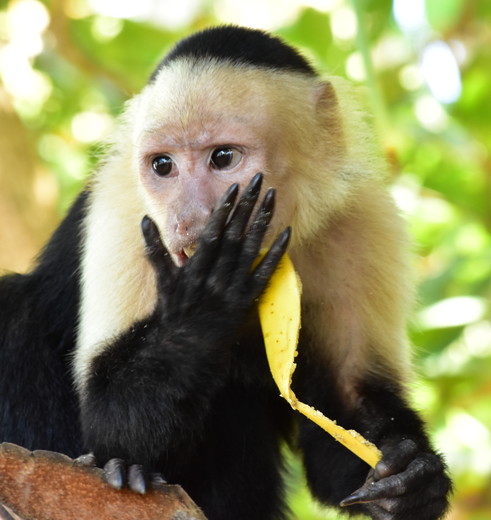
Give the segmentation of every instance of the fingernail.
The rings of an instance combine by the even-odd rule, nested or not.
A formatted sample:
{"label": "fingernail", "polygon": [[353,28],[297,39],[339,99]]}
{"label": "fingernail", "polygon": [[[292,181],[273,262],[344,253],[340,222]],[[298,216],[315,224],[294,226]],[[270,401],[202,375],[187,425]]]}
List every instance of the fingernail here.
{"label": "fingernail", "polygon": [[153,476],[152,474],[152,484],[155,486],[161,486],[167,484],[167,482],[162,475],[158,474],[154,474]]}
{"label": "fingernail", "polygon": [[280,242],[281,246],[286,248],[286,247],[288,244],[291,237],[291,227],[287,227],[282,233],[280,236]]}
{"label": "fingernail", "polygon": [[275,203],[275,197],[276,191],[274,188],[270,188],[267,192],[264,198],[262,206],[262,211],[265,213],[270,213],[273,211]]}
{"label": "fingernail", "polygon": [[151,224],[151,219],[146,215],[145,215],[142,220],[141,223],[142,231],[145,233],[149,231]]}
{"label": "fingernail", "polygon": [[141,494],[145,494],[147,492],[145,478],[143,474],[143,470],[141,466],[137,465],[132,465],[129,469],[128,479],[131,490],[137,493]]}
{"label": "fingernail", "polygon": [[105,477],[108,484],[112,487],[117,489],[121,489],[124,484],[124,475],[125,471],[124,467],[119,459],[112,459],[107,462],[104,468]]}
{"label": "fingernail", "polygon": [[219,201],[217,205],[217,207],[225,206],[230,205],[232,204],[237,195],[239,187],[238,183],[234,183],[228,188],[222,197]]}
{"label": "fingernail", "polygon": [[250,182],[247,188],[247,192],[252,193],[254,193],[259,192],[262,183],[263,175],[260,171],[259,173],[256,173]]}
{"label": "fingernail", "polygon": [[352,505],[353,505],[359,502],[358,498],[359,497],[355,494],[349,496],[344,499],[339,503],[340,507],[346,507]]}
{"label": "fingernail", "polygon": [[159,234],[157,227],[154,221],[147,215],[145,215],[142,220],[141,224],[141,228],[144,235],[146,237],[151,240],[156,240],[156,239]]}
{"label": "fingernail", "polygon": [[96,466],[97,462],[95,457],[93,453],[87,453],[89,454],[84,454],[74,459],[74,464],[76,465],[89,466]]}
{"label": "fingernail", "polygon": [[360,488],[344,499],[340,502],[340,507],[344,507],[364,502],[366,501],[367,495],[366,489],[362,488]]}

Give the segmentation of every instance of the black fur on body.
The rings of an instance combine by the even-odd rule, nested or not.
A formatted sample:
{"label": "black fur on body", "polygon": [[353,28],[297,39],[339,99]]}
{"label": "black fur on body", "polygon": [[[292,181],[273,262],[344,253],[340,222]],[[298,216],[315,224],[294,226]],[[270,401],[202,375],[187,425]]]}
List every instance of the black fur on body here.
{"label": "black fur on body", "polygon": [[43,449],[61,452],[73,457],[79,455],[83,445],[80,431],[78,406],[70,370],[71,359],[76,339],[76,329],[79,300],[79,273],[81,226],[85,213],[87,193],[83,193],[53,236],[39,259],[38,265],[31,273],[23,275],[11,274],[0,279],[0,441],[14,442],[29,449]]}
{"label": "black fur on body", "polygon": [[[236,204],[237,187],[228,190],[202,234],[196,254],[180,269],[173,264],[154,223],[146,216],[143,221],[141,247],[154,270],[157,286],[157,303],[152,313],[113,337],[93,359],[79,400],[71,376],[71,362],[76,349],[80,290],[80,255],[85,243],[83,228],[90,215],[91,191],[82,194],[42,254],[37,267],[28,275],[9,275],[0,280],[0,440],[17,443],[29,449],[48,449],[76,456],[84,449],[92,451],[100,464],[107,464],[108,483],[142,492],[151,484],[145,474],[158,471],[170,482],[181,484],[211,520],[280,520],[288,517],[284,495],[281,443],[285,440],[298,449],[304,462],[308,483],[315,497],[323,503],[337,506],[342,501],[346,513],[364,512],[376,520],[435,520],[445,513],[450,484],[440,457],[432,450],[420,418],[408,407],[399,381],[390,377],[385,360],[374,356],[372,369],[354,383],[355,397],[347,402],[336,364],[319,355],[323,348],[308,318],[303,320],[293,387],[300,400],[309,403],[346,428],[353,428],[379,446],[385,456],[374,471],[315,425],[294,412],[279,395],[270,374],[254,304],[286,248],[289,234],[285,231],[270,248],[268,260],[251,272],[251,267],[273,215],[273,194],[267,194],[247,232],[246,225],[259,197],[260,175],[254,179]],[[199,60],[204,56],[311,75],[311,67],[292,50],[256,31],[245,32],[258,46],[241,45],[243,31],[229,27],[221,32],[202,33],[180,44],[160,65],[151,81],[167,63],[186,55]],[[275,51],[266,57],[261,51],[265,45]],[[307,301],[303,309],[304,317],[312,314]],[[230,48],[225,43],[234,35],[238,36]]]}

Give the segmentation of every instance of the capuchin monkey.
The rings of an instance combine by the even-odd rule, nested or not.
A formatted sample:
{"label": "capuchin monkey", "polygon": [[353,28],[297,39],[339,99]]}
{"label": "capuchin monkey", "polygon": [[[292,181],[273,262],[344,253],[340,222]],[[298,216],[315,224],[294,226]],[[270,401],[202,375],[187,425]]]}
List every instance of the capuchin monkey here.
{"label": "capuchin monkey", "polygon": [[[44,250],[31,274],[4,276],[0,286],[0,438],[33,449],[55,450],[74,456],[90,451],[104,471],[109,485],[143,493],[152,487],[154,472],[183,487],[211,520],[282,520],[290,517],[285,503],[283,445],[288,442],[301,456],[310,490],[316,499],[352,514],[364,513],[374,520],[436,520],[445,513],[451,485],[441,458],[431,447],[421,419],[407,404],[405,387],[410,377],[405,323],[414,297],[406,231],[383,181],[384,164],[379,157],[370,128],[350,86],[337,78],[321,79],[305,59],[279,39],[261,31],[227,26],[202,31],[178,43],[158,66],[143,91],[129,102],[100,166]],[[297,396],[346,428],[354,429],[381,448],[383,457],[373,470],[280,397],[269,370],[255,304],[287,248],[303,285],[301,331],[292,386]],[[256,267],[260,247],[269,251]]]}

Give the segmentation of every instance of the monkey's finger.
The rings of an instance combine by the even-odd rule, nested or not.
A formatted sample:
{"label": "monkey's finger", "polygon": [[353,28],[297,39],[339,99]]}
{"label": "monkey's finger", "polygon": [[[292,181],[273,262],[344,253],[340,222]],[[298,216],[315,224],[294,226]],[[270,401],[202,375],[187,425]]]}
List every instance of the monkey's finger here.
{"label": "monkey's finger", "polygon": [[418,452],[418,448],[415,442],[409,438],[389,446],[382,447],[383,451],[383,457],[376,465],[373,472],[373,477],[376,481],[404,471],[408,466],[412,460],[416,458]]}
{"label": "monkey's finger", "polygon": [[257,173],[251,180],[241,196],[227,225],[225,234],[225,238],[229,241],[233,241],[238,242],[242,240],[244,232],[246,228],[254,208],[258,199],[262,184],[263,177],[263,173]]}
{"label": "monkey's finger", "polygon": [[395,476],[377,481],[369,482],[341,501],[339,505],[343,507],[356,504],[367,503],[377,500],[392,497],[399,496],[407,492],[407,488],[399,477]]}
{"label": "monkey's finger", "polygon": [[448,481],[442,475],[440,459],[435,455],[431,453],[423,453],[409,463],[405,471],[377,480],[368,480],[363,486],[341,502],[342,506],[374,501],[380,499],[407,496],[411,493],[417,495],[425,487],[426,496],[432,493],[437,493],[437,496],[441,496],[441,490],[445,487],[445,494],[448,490]]}
{"label": "monkey's finger", "polygon": [[121,489],[125,486],[126,482],[126,465],[122,459],[115,458],[109,460],[104,466],[103,470],[104,472],[104,477],[107,483],[112,487],[116,489]]}
{"label": "monkey's finger", "polygon": [[[258,256],[265,233],[274,213],[275,194],[275,190],[270,188],[266,194],[250,228],[245,237],[240,243],[241,249],[238,251],[236,263],[232,265],[234,272],[230,271],[229,275],[233,273],[232,284],[231,288],[227,280],[223,290],[229,288],[235,292],[240,291],[246,282],[248,285],[251,275],[252,267]],[[218,280],[223,283],[223,277],[219,273]]]}
{"label": "monkey's finger", "polygon": [[442,498],[439,490],[435,490],[433,486],[429,486],[427,496],[421,493],[421,489],[398,497],[388,498],[382,498],[375,501],[364,502],[365,509],[377,520],[394,520],[400,518],[410,519],[419,518],[440,518],[441,511],[445,508],[446,499]]}
{"label": "monkey's finger", "polygon": [[236,182],[228,188],[217,204],[198,242],[198,246],[196,252],[185,265],[183,269],[186,271],[186,287],[181,288],[184,294],[195,294],[196,288],[201,285],[208,275],[209,270],[211,266],[216,260],[226,223],[235,203],[238,193],[239,186]]}
{"label": "monkey's finger", "polygon": [[267,192],[250,228],[243,242],[242,254],[241,255],[240,260],[245,269],[250,271],[250,267],[253,261],[257,258],[262,242],[274,213],[275,199],[275,190],[271,187]]}
{"label": "monkey's finger", "polygon": [[281,233],[253,271],[250,283],[248,289],[250,298],[257,298],[266,286],[272,275],[286,251],[291,237],[291,229],[289,226]]}
{"label": "monkey's finger", "polygon": [[146,215],[142,218],[141,227],[145,242],[145,252],[147,257],[151,263],[158,277],[160,288],[166,288],[175,275],[177,268],[172,260],[171,256],[161,240],[160,233],[154,221]]}
{"label": "monkey's finger", "polygon": [[381,499],[401,496],[411,491],[410,481],[403,472],[377,481],[372,481],[368,482],[349,496],[340,502],[341,507],[347,506],[359,503],[366,503]]}
{"label": "monkey's finger", "polygon": [[[255,254],[244,257],[243,252],[245,245],[244,233],[250,219],[258,198],[261,187],[262,178],[262,174],[258,173],[253,178],[239,200],[233,214],[230,219],[222,238],[219,252],[215,263],[208,279],[208,284],[214,287],[218,292],[222,292],[228,289],[232,280],[240,284],[244,277],[250,274],[252,262],[256,257],[260,247],[258,246]],[[244,265],[241,271],[236,268]]]}
{"label": "monkey's finger", "polygon": [[211,216],[200,238],[200,242],[204,242],[205,244],[218,242],[216,241],[221,238],[237,198],[239,190],[239,185],[235,183],[228,188],[219,200],[215,207]]}

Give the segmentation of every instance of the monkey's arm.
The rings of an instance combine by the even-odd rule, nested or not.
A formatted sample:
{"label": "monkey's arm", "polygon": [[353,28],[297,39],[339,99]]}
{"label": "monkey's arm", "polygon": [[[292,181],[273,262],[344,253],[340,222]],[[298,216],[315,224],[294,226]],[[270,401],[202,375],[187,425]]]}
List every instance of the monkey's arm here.
{"label": "monkey's arm", "polygon": [[77,399],[73,387],[70,372],[70,358],[74,347],[79,291],[78,273],[79,267],[80,232],[85,213],[87,193],[83,192],[80,196],[43,251],[34,270],[26,274],[13,274],[0,278],[0,441],[12,442],[33,450],[40,449],[57,451],[76,457],[80,452],[82,444],[78,421]]}
{"label": "monkey's arm", "polygon": [[[229,219],[237,194],[237,185],[229,189],[215,210],[201,238],[195,255],[180,269],[175,266],[161,241],[156,225],[146,217],[142,224],[148,257],[156,272],[158,288],[158,303],[152,315],[118,337],[93,360],[82,403],[82,424],[87,446],[101,463],[116,457],[151,468],[171,452],[184,458],[193,450],[216,391],[226,382],[231,345],[243,320],[270,277],[286,248],[289,236],[289,229],[280,235],[262,262],[252,271],[251,266],[256,257],[273,212],[274,191],[268,192],[248,232],[246,228],[260,190],[261,176],[256,176],[245,191]],[[114,480],[109,482],[118,487],[121,470],[116,468]],[[138,490],[138,477],[134,487]]]}
{"label": "monkey's arm", "polygon": [[[345,403],[337,390],[335,377],[330,377],[326,384],[326,375],[309,360],[299,360],[300,378],[298,382],[306,399],[320,410],[324,410],[344,427],[354,429],[378,446],[383,454],[382,460],[368,473],[369,467],[312,423],[302,421],[300,437],[309,483],[315,496],[324,502],[336,505],[340,503],[348,512],[369,514],[374,520],[408,520],[416,518],[423,520],[436,520],[442,516],[448,505],[447,496],[451,485],[440,457],[432,449],[420,418],[406,403],[401,388],[394,382],[380,375],[369,377],[356,388],[357,397],[351,406]],[[308,371],[308,385],[302,382]],[[334,478],[326,479],[325,474],[332,474]]]}

